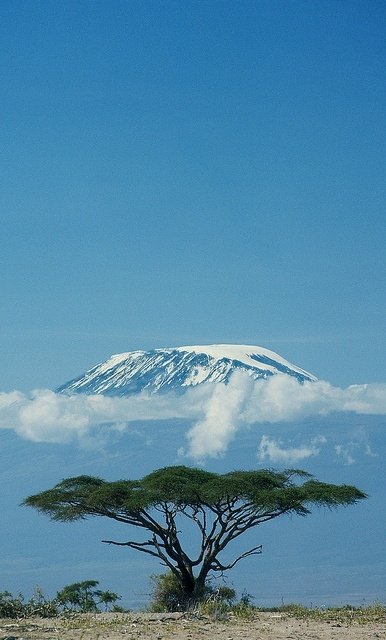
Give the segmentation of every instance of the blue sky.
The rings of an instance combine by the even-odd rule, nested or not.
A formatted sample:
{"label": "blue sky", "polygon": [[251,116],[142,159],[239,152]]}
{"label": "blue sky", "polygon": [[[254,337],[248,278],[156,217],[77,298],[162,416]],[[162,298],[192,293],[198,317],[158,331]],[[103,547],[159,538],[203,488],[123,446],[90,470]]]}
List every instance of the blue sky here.
{"label": "blue sky", "polygon": [[132,349],[219,342],[258,344],[272,349],[324,379],[340,385],[384,381],[385,305],[385,26],[386,12],[384,2],[223,1],[35,2],[3,0],[0,23],[2,80],[1,115],[2,230],[1,239],[2,305],[0,338],[2,355],[1,390],[53,388],[114,353]]}
{"label": "blue sky", "polygon": [[[228,427],[227,456],[207,459],[207,466],[222,471],[241,466],[299,464],[327,481],[354,483],[372,496],[364,505],[338,516],[319,515],[287,533],[286,526],[262,540],[267,548],[258,589],[276,604],[279,597],[318,601],[364,602],[385,597],[384,530],[384,490],[377,480],[384,473],[385,383],[386,8],[384,1],[192,1],[5,1],[0,2],[1,122],[0,134],[1,206],[0,420],[2,507],[5,521],[0,566],[5,588],[17,592],[41,584],[52,594],[65,583],[91,578],[108,580],[102,586],[123,593],[141,575],[144,596],[149,573],[134,555],[125,561],[100,543],[106,528],[62,528],[18,506],[27,493],[47,488],[63,477],[85,472],[115,478],[117,474],[138,476],[160,465],[179,463],[190,433],[206,434],[208,451],[221,454],[209,418]],[[64,396],[48,392],[115,353],[137,349],[224,342],[263,345],[326,381],[296,390],[281,380],[257,389],[214,389],[197,419],[195,402],[183,411],[152,398],[160,421],[147,425],[149,406],[138,397],[124,426],[120,401]],[[257,590],[254,564],[248,577],[241,575],[239,586]],[[237,415],[238,406],[250,407],[251,418]],[[258,424],[250,425],[257,405],[261,412]],[[315,539],[329,542],[315,554]],[[270,407],[275,405],[277,422],[273,424]]]}

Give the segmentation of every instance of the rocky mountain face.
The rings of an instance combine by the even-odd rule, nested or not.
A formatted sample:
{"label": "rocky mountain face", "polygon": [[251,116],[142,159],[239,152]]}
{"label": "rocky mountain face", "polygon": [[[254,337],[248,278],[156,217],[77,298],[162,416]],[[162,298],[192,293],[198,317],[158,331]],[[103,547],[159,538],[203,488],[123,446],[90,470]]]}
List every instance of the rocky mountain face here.
{"label": "rocky mountain face", "polygon": [[235,371],[245,371],[254,379],[265,378],[281,373],[294,377],[300,382],[316,380],[315,376],[292,364],[274,352],[258,346],[236,345],[208,345],[204,346],[186,346],[145,351],[135,351],[114,355],[104,362],[95,366],[85,373],[60,387],[57,391],[69,393],[103,394],[114,396],[124,396],[146,390],[152,393],[169,390],[182,391],[188,387],[206,383],[227,383]]}

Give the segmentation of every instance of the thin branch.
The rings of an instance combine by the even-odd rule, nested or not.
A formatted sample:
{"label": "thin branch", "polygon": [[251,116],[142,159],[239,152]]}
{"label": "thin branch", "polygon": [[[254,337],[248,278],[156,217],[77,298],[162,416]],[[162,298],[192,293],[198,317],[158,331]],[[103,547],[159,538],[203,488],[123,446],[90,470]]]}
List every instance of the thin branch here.
{"label": "thin branch", "polygon": [[241,560],[252,555],[258,555],[262,554],[262,545],[259,545],[245,552],[238,557],[231,563],[227,565],[222,564],[216,557],[213,561],[212,560],[211,569],[215,571],[224,571],[228,570],[232,568]]}
{"label": "thin branch", "polygon": [[136,550],[141,551],[148,554],[159,558],[160,554],[157,552],[147,548],[145,546],[151,543],[144,543],[128,542],[122,543],[124,542],[118,542],[110,540],[102,540],[103,543],[112,544],[112,545],[121,546],[127,546]]}

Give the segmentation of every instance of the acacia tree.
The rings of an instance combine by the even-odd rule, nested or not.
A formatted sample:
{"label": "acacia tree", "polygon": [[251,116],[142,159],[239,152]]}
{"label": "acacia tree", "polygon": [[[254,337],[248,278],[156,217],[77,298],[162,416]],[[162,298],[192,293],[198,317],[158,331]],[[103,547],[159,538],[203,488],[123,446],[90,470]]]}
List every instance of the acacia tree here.
{"label": "acacia tree", "polygon": [[[74,521],[94,516],[103,516],[145,531],[144,539],[122,541],[102,540],[106,543],[132,548],[155,557],[175,575],[180,584],[186,602],[198,598],[204,593],[205,583],[210,573],[221,573],[234,567],[242,559],[262,552],[261,544],[240,552],[239,546],[233,559],[227,562],[222,559],[224,549],[248,530],[285,514],[309,515],[311,506],[335,507],[354,504],[367,496],[353,486],[328,484],[315,480],[306,472],[292,469],[280,472],[271,470],[235,471],[223,475],[184,466],[173,466],[156,470],[140,480],[125,480],[109,482],[99,478],[84,476],[65,479],[51,489],[29,497],[23,502],[59,521]],[[190,520],[198,532],[198,547],[194,555],[185,549],[180,528],[183,518]]]}
{"label": "acacia tree", "polygon": [[98,604],[104,604],[106,609],[120,599],[119,595],[110,591],[104,591],[97,589],[99,582],[95,580],[86,580],[81,582],[67,585],[57,592],[56,599],[60,604],[64,606],[68,605],[77,609],[82,612],[94,612],[99,611]]}

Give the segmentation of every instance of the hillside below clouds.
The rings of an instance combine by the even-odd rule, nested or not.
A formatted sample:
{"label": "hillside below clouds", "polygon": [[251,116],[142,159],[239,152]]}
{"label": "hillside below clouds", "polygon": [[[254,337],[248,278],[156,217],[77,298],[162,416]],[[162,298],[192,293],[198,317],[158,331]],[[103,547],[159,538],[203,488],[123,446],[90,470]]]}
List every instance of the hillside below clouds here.
{"label": "hillside below clouds", "polygon": [[295,378],[300,382],[316,380],[315,376],[292,364],[274,352],[258,346],[234,345],[221,344],[202,346],[186,346],[145,351],[135,351],[113,355],[106,361],[97,365],[82,375],[58,388],[57,392],[96,394],[115,396],[125,396],[145,390],[152,392],[171,390],[181,390],[204,383],[228,383],[232,374],[236,371],[244,371],[254,379],[266,379],[279,373],[285,374]]}

